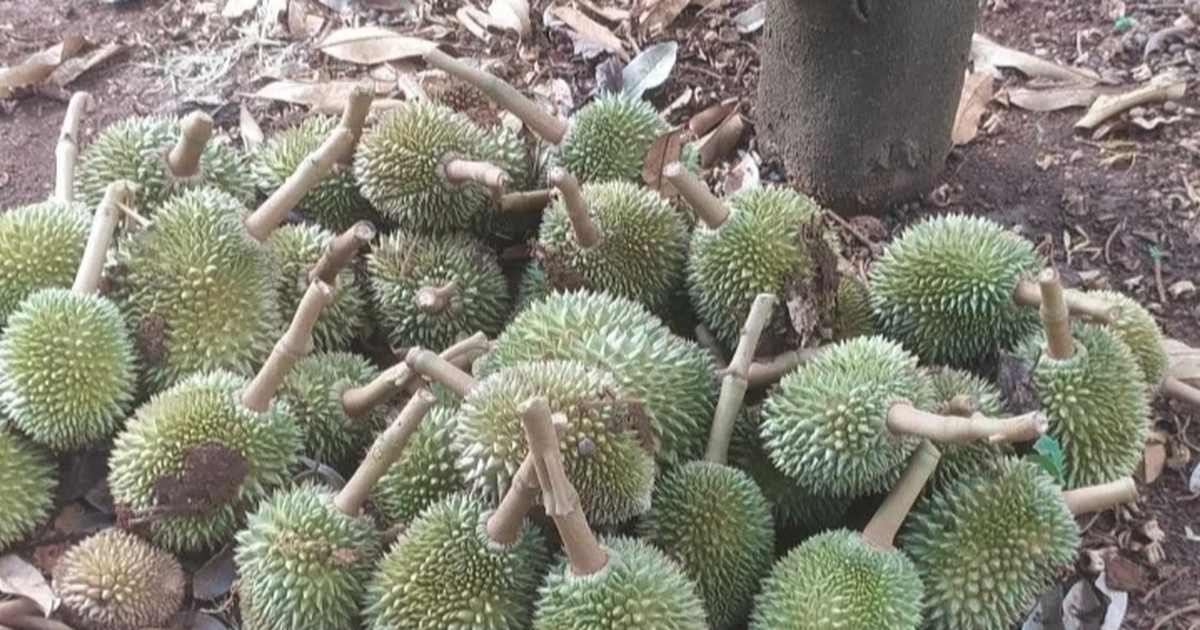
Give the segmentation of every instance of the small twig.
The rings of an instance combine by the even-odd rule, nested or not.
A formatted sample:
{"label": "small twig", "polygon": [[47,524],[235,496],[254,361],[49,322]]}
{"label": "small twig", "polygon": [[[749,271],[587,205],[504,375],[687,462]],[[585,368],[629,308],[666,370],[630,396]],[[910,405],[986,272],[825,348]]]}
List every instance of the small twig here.
{"label": "small twig", "polygon": [[764,328],[772,316],[777,300],[773,294],[763,293],[756,296],[740,333],[740,339],[728,367],[722,370],[722,384],[704,460],[721,464],[726,463],[729,445],[735,423],[749,385],[748,373]]}
{"label": "small twig", "polygon": [[1103,248],[1105,261],[1110,267],[1113,263],[1111,257],[1111,246],[1116,237],[1124,228],[1126,224],[1126,220],[1124,217],[1119,224],[1111,231],[1105,242],[1104,249]]}
{"label": "small twig", "polygon": [[245,229],[256,241],[265,242],[270,234],[286,220],[288,214],[312,188],[316,186],[331,173],[336,163],[345,155],[353,151],[354,141],[352,132],[339,126],[330,135],[323,144],[307,157],[288,178],[281,187],[274,191],[267,200],[245,219]]}
{"label": "small twig", "polygon": [[674,162],[665,166],[663,170],[663,176],[667,178],[704,224],[712,230],[722,226],[729,216],[729,210],[695,175],[686,169],[678,162]]}
{"label": "small twig", "polygon": [[369,221],[364,220],[358,222],[342,233],[333,238],[326,250],[317,262],[310,270],[308,277],[308,281],[319,279],[327,284],[334,285],[339,273],[348,266],[357,254],[375,238],[377,231],[374,225]]}
{"label": "small twig", "polygon": [[119,180],[109,184],[104,197],[96,209],[85,250],[72,287],[73,292],[83,295],[90,295],[96,292],[100,284],[107,255],[120,214],[119,204],[131,202],[131,184],[125,180]]}
{"label": "small twig", "polygon": [[1192,569],[1188,566],[1184,566],[1172,576],[1163,582],[1157,585],[1151,589],[1143,596],[1139,600],[1141,604],[1145,605],[1167,586],[1185,575],[1189,575]]}
{"label": "small twig", "polygon": [[1161,302],[1164,306],[1168,303],[1168,298],[1165,287],[1162,272],[1162,265],[1161,256],[1153,256],[1154,266],[1154,272],[1156,288]]}
{"label": "small twig", "polygon": [[602,239],[602,234],[598,226],[590,216],[587,204],[583,196],[579,182],[574,176],[561,167],[554,167],[548,175],[549,182],[562,194],[566,214],[571,224],[581,249],[588,250],[598,245]]}
{"label": "small twig", "polygon": [[91,111],[95,106],[95,101],[89,92],[76,92],[71,97],[64,119],[56,149],[56,160],[55,199],[62,202],[71,202],[74,198],[75,175],[79,152],[78,135],[83,115]]}
{"label": "small twig", "polygon": [[241,400],[244,407],[262,414],[268,410],[271,402],[287,374],[294,365],[313,350],[312,332],[323,310],[334,300],[334,288],[318,279],[309,285],[288,328],[276,344],[267,360],[244,391]]}
{"label": "small twig", "polygon": [[124,215],[132,219],[143,229],[147,228],[153,225],[153,221],[142,216],[132,207],[126,204],[118,203],[118,207]]}
{"label": "small twig", "polygon": [[186,116],[181,123],[181,133],[177,142],[167,155],[166,161],[171,174],[179,178],[189,178],[199,174],[201,159],[204,149],[212,135],[214,123],[210,116],[199,110],[195,110]]}

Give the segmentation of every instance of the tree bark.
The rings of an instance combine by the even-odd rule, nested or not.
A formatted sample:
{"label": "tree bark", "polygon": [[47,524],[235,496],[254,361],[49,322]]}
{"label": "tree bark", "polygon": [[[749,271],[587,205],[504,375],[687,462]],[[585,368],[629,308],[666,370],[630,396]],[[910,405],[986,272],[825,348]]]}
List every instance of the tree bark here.
{"label": "tree bark", "polygon": [[893,204],[906,201],[932,189],[951,148],[951,132],[958,105],[978,9],[978,0],[768,0],[759,91],[758,133],[766,153],[780,156],[793,184],[839,215],[880,214]]}

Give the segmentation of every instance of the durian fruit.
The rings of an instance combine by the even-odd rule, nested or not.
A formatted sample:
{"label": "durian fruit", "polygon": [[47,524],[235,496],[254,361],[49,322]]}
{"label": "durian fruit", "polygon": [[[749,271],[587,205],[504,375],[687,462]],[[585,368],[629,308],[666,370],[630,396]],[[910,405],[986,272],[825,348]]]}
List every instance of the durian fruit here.
{"label": "durian fruit", "polygon": [[900,538],[901,546],[912,560],[925,586],[925,627],[934,630],[1003,630],[1014,627],[1027,611],[1029,603],[1056,581],[1060,571],[1068,569],[1077,557],[1081,536],[1074,516],[1132,500],[1137,491],[1130,478],[1105,486],[1062,492],[1049,474],[1031,461],[1007,457],[993,469],[976,476],[963,477],[920,502]]}
{"label": "durian fruit", "polygon": [[402,456],[378,482],[373,498],[381,515],[390,523],[410,523],[429,506],[464,489],[465,483],[462,473],[457,467],[455,455],[452,450],[457,408],[440,405],[433,408],[412,438]]}
{"label": "durian fruit", "polygon": [[[975,374],[955,368],[926,368],[933,393],[933,411],[943,415],[968,417],[977,413],[993,417],[999,417],[1007,413],[1002,395],[996,386]],[[996,465],[1005,454],[1012,450],[984,441],[967,444],[946,444],[941,447],[942,455],[939,465],[927,489],[943,487],[961,477],[982,473]]]}
{"label": "durian fruit", "polygon": [[150,627],[166,627],[183,602],[186,577],[180,564],[172,555],[121,529],[109,528],[96,533],[68,549],[54,566],[52,587],[62,602],[60,610],[66,621],[79,630],[139,630]]}
{"label": "durian fruit", "polygon": [[403,348],[416,346],[445,347],[461,337],[479,331],[490,336],[497,334],[507,318],[511,302],[506,280],[494,256],[476,237],[465,233],[430,235],[401,230],[385,236],[367,257],[366,263],[372,300],[379,324],[394,347]]}
{"label": "durian fruit", "polygon": [[838,341],[860,336],[879,334],[879,327],[875,321],[870,302],[869,288],[865,280],[850,273],[843,273],[840,278],[833,318],[833,340]]}
{"label": "durian fruit", "polygon": [[116,204],[130,202],[127,182],[113,182],[96,212],[91,233],[72,288],[45,288],[27,297],[11,315],[0,343],[0,405],[13,426],[38,443],[60,452],[78,451],[108,439],[117,431],[132,403],[137,384],[134,346],[118,307],[107,298],[97,294],[112,237],[121,213]]}
{"label": "durian fruit", "polygon": [[748,630],[818,630],[884,628],[899,630],[915,630],[921,626],[924,586],[912,562],[893,547],[893,541],[905,518],[937,465],[941,453],[925,440],[913,453],[900,479],[861,534],[842,529],[825,532],[808,539],[777,562],[764,582]]}
{"label": "durian fruit", "polygon": [[49,456],[48,452],[15,433],[0,423],[0,478],[5,480],[4,492],[0,492],[0,552],[19,542],[47,521],[54,502],[54,491],[57,486],[54,463]]}
{"label": "durian fruit", "polygon": [[897,343],[875,335],[843,341],[827,349],[780,381],[778,388],[769,395],[763,406],[762,437],[773,465],[813,493],[855,497],[881,491],[892,485],[921,437],[939,442],[968,443],[979,440],[1018,441],[1033,439],[1046,431],[1046,418],[1037,411],[1011,418],[995,419],[977,415],[967,418],[946,416],[927,412],[932,402],[932,390],[925,374],[918,367],[916,358]]}
{"label": "durian fruit", "polygon": [[181,119],[163,116],[133,116],[109,125],[83,150],[80,159],[78,195],[90,208],[98,205],[111,181],[126,180],[134,183],[140,214],[153,219],[163,203],[183,191],[198,188],[212,188],[222,191],[242,205],[253,199],[254,187],[244,157],[228,144],[209,141],[213,131],[213,119],[197,109]]}
{"label": "durian fruit", "polygon": [[[1107,325],[1132,351],[1142,372],[1150,394],[1154,396],[1168,377],[1169,359],[1163,347],[1163,334],[1158,324],[1146,308],[1129,296],[1115,291],[1088,291],[1086,296],[1119,309],[1119,315]],[[1069,296],[1080,294],[1078,290],[1068,289],[1064,292]]]}

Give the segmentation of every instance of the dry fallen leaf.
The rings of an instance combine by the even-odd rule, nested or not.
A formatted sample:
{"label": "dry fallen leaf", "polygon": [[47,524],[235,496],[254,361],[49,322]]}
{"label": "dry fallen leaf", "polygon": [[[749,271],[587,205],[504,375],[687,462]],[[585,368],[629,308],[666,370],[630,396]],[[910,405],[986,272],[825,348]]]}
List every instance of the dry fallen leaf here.
{"label": "dry fallen leaf", "polygon": [[330,33],[316,48],[334,58],[356,64],[371,65],[395,60],[422,56],[435,47],[434,43],[423,39],[406,36],[382,27],[369,26],[365,27],[343,28]]}
{"label": "dry fallen leaf", "polygon": [[502,30],[507,30],[517,33],[519,37],[527,37],[531,32],[530,9],[527,0],[493,0],[488,7],[487,13],[491,17],[493,26]]}
{"label": "dry fallen leaf", "polygon": [[1153,429],[1150,433],[1143,455],[1143,479],[1145,484],[1151,484],[1158,479],[1164,468],[1167,455],[1166,445],[1167,437],[1160,431]]}
{"label": "dry fallen leaf", "polygon": [[1075,128],[1092,129],[1111,118],[1135,107],[1170,100],[1180,100],[1186,94],[1187,80],[1165,75],[1160,75],[1144,85],[1123,94],[1102,96],[1096,99],[1085,115],[1075,124]]}
{"label": "dry fallen leaf", "polygon": [[733,151],[741,140],[745,130],[745,126],[741,115],[735,110],[718,126],[711,132],[699,141],[702,168],[710,168]]}
{"label": "dry fallen leaf", "polygon": [[702,137],[726,119],[738,107],[737,99],[728,99],[720,103],[710,106],[694,115],[689,122],[689,130],[697,137]]}
{"label": "dry fallen leaf", "polygon": [[962,88],[958,109],[952,133],[952,141],[954,145],[964,145],[973,140],[978,134],[981,119],[987,109],[987,104],[992,98],[994,86],[994,79],[989,73],[978,71],[966,75]]}
{"label": "dry fallen leaf", "polygon": [[1108,86],[1064,85],[1057,85],[1041,89],[1021,88],[1014,88],[1006,91],[1007,101],[1011,104],[1026,110],[1044,112],[1079,107],[1089,107],[1099,96],[1117,93],[1117,88]]}
{"label": "dry fallen leaf", "polygon": [[477,38],[485,42],[490,41],[491,37],[486,30],[494,23],[490,15],[470,5],[466,5],[461,7],[456,11],[455,16],[458,22],[462,25]]}
{"label": "dry fallen leaf", "polygon": [[36,603],[43,613],[48,616],[54,609],[56,598],[49,584],[38,569],[15,554],[0,557],[0,593],[4,593],[27,598]]}
{"label": "dry fallen leaf", "polygon": [[38,85],[48,78],[61,64],[77,55],[87,43],[83,36],[67,36],[62,43],[34,54],[12,67],[0,70],[0,99],[10,98],[17,89]]}
{"label": "dry fallen leaf", "polygon": [[741,191],[759,187],[761,183],[760,172],[757,162],[752,155],[747,154],[726,176],[723,183],[723,191],[726,196],[731,196]]}
{"label": "dry fallen leaf", "polygon": [[646,91],[659,87],[668,79],[676,64],[678,45],[674,40],[653,45],[643,50],[622,69],[622,88],[625,93],[639,100]]}
{"label": "dry fallen leaf", "polygon": [[240,108],[239,119],[240,136],[245,147],[246,153],[253,153],[265,140],[264,134],[260,126],[257,122],[253,115],[243,103]]}
{"label": "dry fallen leaf", "polygon": [[659,191],[664,198],[671,199],[679,194],[670,182],[662,174],[664,168],[669,164],[680,161],[686,133],[686,129],[678,128],[669,131],[657,137],[648,151],[643,167],[642,176],[643,180],[650,189]]}
{"label": "dry fallen leaf", "polygon": [[1187,382],[1195,382],[1200,381],[1200,350],[1193,348],[1182,342],[1169,338],[1164,338],[1161,344],[1169,359],[1169,374],[1176,379]]}
{"label": "dry fallen leaf", "polygon": [[651,34],[662,30],[674,22],[686,7],[690,4],[691,0],[648,0],[643,6],[638,19],[639,30],[644,34]]}
{"label": "dry fallen leaf", "polygon": [[734,24],[737,31],[742,34],[749,34],[757,31],[762,28],[765,22],[765,2],[759,2],[748,9],[740,13],[733,17]]}
{"label": "dry fallen leaf", "polygon": [[66,87],[86,72],[97,67],[124,50],[120,44],[110,43],[102,46],[81,57],[74,57],[65,61],[47,77],[46,84],[60,89]]}
{"label": "dry fallen leaf", "polygon": [[1100,82],[1099,74],[1087,69],[1065,67],[1029,54],[1005,47],[977,33],[972,37],[971,55],[976,71],[990,72],[995,78],[1000,78],[999,68],[1017,69],[1031,78],[1041,77],[1057,79],[1066,82],[1093,84]]}
{"label": "dry fallen leaf", "polygon": [[558,6],[553,8],[552,13],[575,32],[577,36],[588,42],[599,46],[604,49],[617,54],[623,54],[623,42],[608,29],[573,7]]}
{"label": "dry fallen leaf", "polygon": [[[249,97],[292,103],[310,107],[315,111],[329,115],[337,115],[341,113],[350,94],[358,82],[345,80],[316,83],[307,83],[286,80],[274,82],[265,86]],[[383,111],[403,106],[404,102],[392,99],[374,99],[371,105],[372,111]]]}
{"label": "dry fallen leaf", "polygon": [[578,4],[586,9],[593,14],[598,16],[607,21],[613,23],[620,23],[630,19],[632,13],[628,10],[623,8],[612,6],[606,2],[601,6],[587,0],[578,0]]}

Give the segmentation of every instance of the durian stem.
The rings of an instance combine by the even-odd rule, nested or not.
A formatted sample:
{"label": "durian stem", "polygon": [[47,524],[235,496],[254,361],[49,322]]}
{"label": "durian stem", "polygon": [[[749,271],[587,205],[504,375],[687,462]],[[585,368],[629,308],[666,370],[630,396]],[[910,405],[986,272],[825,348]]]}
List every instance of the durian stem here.
{"label": "durian stem", "polygon": [[451,305],[453,300],[459,293],[459,285],[455,280],[451,280],[440,287],[424,287],[417,292],[415,299],[418,311],[426,315],[435,315],[445,312]]}
{"label": "durian stem", "polygon": [[432,380],[439,382],[461,396],[465,396],[475,389],[478,383],[474,377],[430,351],[418,346],[409,350],[406,357],[405,362],[411,369]]}
{"label": "durian stem", "polygon": [[1062,495],[1064,502],[1074,516],[1105,510],[1120,504],[1131,502],[1137,499],[1138,493],[1136,485],[1132,477],[1127,476],[1112,482],[1063,491]]}
{"label": "durian stem", "polygon": [[907,435],[931,440],[939,443],[962,444],[983,440],[993,443],[1021,442],[1035,439],[1045,433],[1048,428],[1048,419],[1040,410],[1009,418],[993,418],[977,413],[965,418],[936,414],[921,410],[906,402],[896,402],[889,408],[886,420],[888,430],[897,435]]}
{"label": "durian stem", "polygon": [[1047,341],[1047,357],[1056,360],[1067,360],[1075,355],[1075,342],[1071,330],[1068,309],[1058,271],[1051,267],[1044,270],[1037,276],[1042,299],[1039,311]]}
{"label": "durian stem", "polygon": [[[1097,323],[1108,324],[1116,320],[1121,315],[1121,307],[1108,304],[1080,292],[1072,292],[1065,295],[1068,310],[1070,314]],[[1014,293],[1014,299],[1018,304],[1029,307],[1040,307],[1042,303],[1041,289],[1037,282],[1029,281],[1020,281],[1017,286]]]}
{"label": "durian stem", "polygon": [[509,183],[510,178],[506,171],[495,165],[487,162],[456,159],[451,159],[444,164],[443,172],[446,180],[453,185],[459,185],[470,182],[478,183],[489,189],[493,197],[498,200],[503,196]]}
{"label": "durian stem", "polygon": [[516,116],[532,131],[547,142],[556,145],[560,143],[566,132],[566,124],[543,110],[533,101],[523,95],[510,85],[490,73],[475,69],[437,49],[433,49],[424,55],[425,61],[430,65],[481,90],[495,104]]}
{"label": "durian stem", "polygon": [[423,419],[436,402],[436,397],[427,389],[422,389],[413,395],[385,430],[378,435],[361,463],[352,476],[334,498],[334,506],[345,514],[353,516],[360,512],[372,490],[378,481],[401,455],[411,436],[415,433]]}
{"label": "durian stem", "polygon": [[78,137],[83,115],[94,109],[95,101],[89,92],[76,92],[72,96],[68,105],[56,148],[56,160],[55,199],[61,202],[70,202],[74,200],[75,175],[79,150]]}
{"label": "durian stem", "polygon": [[[350,131],[355,145],[361,138],[374,96],[372,88],[363,83],[358,83],[353,87],[345,105],[340,122],[341,127]],[[353,153],[353,149],[341,158],[343,163],[349,162]]]}
{"label": "durian stem", "polygon": [[777,301],[773,294],[763,293],[756,296],[740,333],[740,339],[728,367],[723,370],[722,384],[704,460],[720,464],[726,464],[729,445],[737,417],[749,385],[748,372],[764,328],[770,319]]}
{"label": "durian stem", "polygon": [[274,191],[267,200],[245,219],[245,228],[252,238],[260,242],[265,242],[270,234],[286,220],[287,216],[306,194],[331,173],[335,165],[346,155],[352,152],[354,147],[354,138],[352,132],[339,126],[329,136],[323,143],[304,160],[288,178],[281,187]]}
{"label": "durian stem", "polygon": [[241,399],[244,407],[260,413],[267,412],[271,402],[287,374],[296,363],[313,351],[312,331],[322,312],[334,300],[334,289],[329,285],[318,280],[309,284],[288,328],[273,348],[269,357],[244,391]]}
{"label": "durian stem", "polygon": [[591,218],[578,181],[574,176],[561,167],[555,167],[548,173],[548,181],[559,191],[563,198],[565,210],[580,247],[585,250],[591,249],[601,242],[602,236],[598,225]]}
{"label": "durian stem", "polygon": [[308,277],[309,281],[317,279],[332,285],[336,283],[337,275],[350,264],[359,251],[367,245],[375,238],[377,231],[374,225],[369,221],[364,220],[358,222],[342,233],[333,238],[328,247],[310,271]]}
{"label": "durian stem", "polygon": [[929,478],[937,467],[941,454],[937,448],[928,441],[922,441],[913,454],[901,478],[889,493],[861,534],[863,540],[879,549],[892,551],[894,538]]}
{"label": "durian stem", "polygon": [[153,223],[152,221],[142,216],[132,207],[128,204],[118,204],[118,207],[125,216],[131,219],[138,224],[139,227],[143,229],[150,227]]}
{"label": "durian stem", "polygon": [[539,396],[524,401],[519,408],[527,441],[535,460],[535,467],[546,514],[554,520],[572,569],[576,575],[584,576],[593,574],[604,568],[608,561],[608,555],[598,542],[580,506],[577,492],[566,476],[559,444],[547,400]]}
{"label": "durian stem", "polygon": [[104,197],[96,209],[81,263],[74,280],[72,291],[82,295],[90,295],[96,292],[99,286],[113,234],[121,214],[119,204],[129,203],[132,195],[130,183],[124,179],[109,183]]}
{"label": "durian stem", "polygon": [[[414,394],[426,388],[419,383],[419,376],[407,364],[402,362],[387,369],[370,382],[362,386],[346,389],[341,396],[343,409],[348,416],[355,419],[363,417],[376,407],[402,391],[409,390]],[[453,345],[442,352],[440,357],[454,364],[464,364],[468,366],[480,355],[487,351],[487,336],[480,332]]]}
{"label": "durian stem", "polygon": [[552,196],[552,189],[540,189],[538,190],[506,193],[500,198],[499,211],[503,213],[522,213],[542,211],[550,204]]}
{"label": "durian stem", "polygon": [[974,396],[966,394],[960,394],[951,398],[947,403],[945,407],[945,414],[955,416],[968,417],[972,416],[980,411],[980,404],[978,398]]}
{"label": "durian stem", "polygon": [[202,111],[196,110],[185,116],[181,123],[181,135],[166,157],[167,166],[172,175],[178,178],[189,178],[198,174],[204,149],[212,135],[214,126],[212,118]]}
{"label": "durian stem", "polygon": [[766,360],[752,363],[747,372],[749,384],[753,387],[764,387],[779,381],[783,377],[805,363],[812,360],[823,348],[801,348],[784,352]]}
{"label": "durian stem", "polygon": [[1200,407],[1200,390],[1174,377],[1167,376],[1162,385],[1161,390],[1167,397],[1183,403],[1191,405],[1196,407]]}
{"label": "durian stem", "polygon": [[674,162],[663,168],[663,176],[667,178],[704,224],[711,229],[719,228],[728,219],[729,211],[721,201],[713,194],[709,188],[679,162]]}
{"label": "durian stem", "polygon": [[[517,541],[523,520],[537,500],[540,489],[536,472],[536,451],[531,445],[529,451],[513,478],[509,489],[494,512],[490,515],[486,525],[486,530],[490,540],[501,545],[509,545]],[[564,415],[560,423],[552,414],[556,442],[549,447],[557,449],[557,442],[565,431],[567,423]],[[521,407],[528,412],[531,407]]]}

